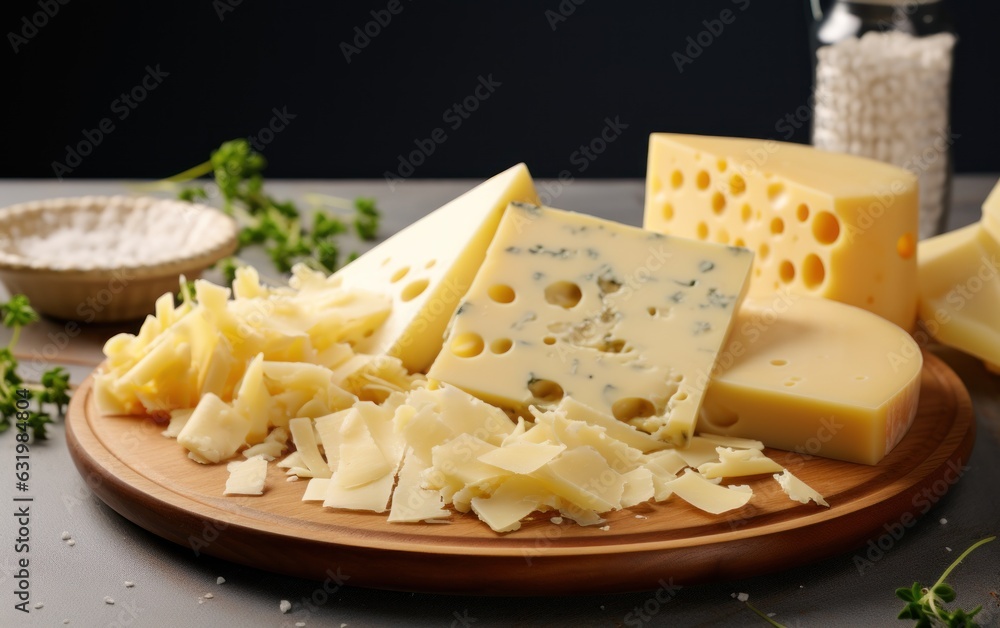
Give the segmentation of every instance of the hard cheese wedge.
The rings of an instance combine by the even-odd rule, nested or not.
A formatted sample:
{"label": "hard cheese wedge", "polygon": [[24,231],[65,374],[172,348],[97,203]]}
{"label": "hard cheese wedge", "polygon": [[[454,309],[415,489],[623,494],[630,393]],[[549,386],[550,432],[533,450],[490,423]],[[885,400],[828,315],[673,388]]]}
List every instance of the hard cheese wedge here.
{"label": "hard cheese wedge", "polygon": [[952,232],[922,241],[919,246],[920,316],[922,326],[940,342],[952,346],[984,360],[992,370],[1000,371],[1000,270],[1000,185],[998,185],[984,204],[982,221]]}
{"label": "hard cheese wedge", "polygon": [[717,370],[708,388],[699,423],[701,431],[758,439],[770,447],[866,464],[876,464],[901,440],[916,415],[923,355],[910,335],[895,325],[864,310],[829,300],[792,295],[779,299],[747,299],[740,310],[730,342],[720,356]]}
{"label": "hard cheese wedge", "polygon": [[918,215],[917,178],[902,169],[864,158],[820,151],[808,146],[770,141],[653,133],[650,140],[643,227],[665,233],[752,248],[756,253],[750,296],[760,296],[785,286],[796,292],[829,298],[867,309],[909,330],[915,321],[917,297],[916,239]]}
{"label": "hard cheese wedge", "polygon": [[507,210],[478,275],[453,320],[445,345],[427,376],[455,385],[487,401],[524,413],[529,405],[549,408],[566,396],[663,439],[683,445],[690,438],[703,391],[698,375],[709,372],[726,337],[736,309],[743,298],[753,255],[744,249],[669,237],[580,214],[514,203]]}
{"label": "hard cheese wedge", "polygon": [[440,349],[447,322],[465,293],[481,263],[505,207],[512,201],[537,202],[537,195],[526,165],[520,164],[497,175],[396,234],[338,272],[335,276],[347,286],[360,287],[391,295],[393,303],[390,317],[378,330],[355,346],[359,353],[386,354],[398,357],[411,372],[425,371]]}

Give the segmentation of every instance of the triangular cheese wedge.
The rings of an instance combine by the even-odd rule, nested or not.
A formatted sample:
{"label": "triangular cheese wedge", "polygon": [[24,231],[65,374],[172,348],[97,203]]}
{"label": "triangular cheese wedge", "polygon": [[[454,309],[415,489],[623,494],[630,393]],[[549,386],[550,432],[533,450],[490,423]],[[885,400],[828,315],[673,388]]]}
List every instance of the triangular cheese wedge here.
{"label": "triangular cheese wedge", "polygon": [[345,285],[390,294],[393,300],[392,311],[385,323],[372,335],[356,345],[356,352],[387,355],[398,357],[411,372],[426,371],[440,350],[446,326],[479,268],[505,209],[510,202],[517,201],[538,203],[537,194],[526,165],[520,163],[488,180],[403,230],[340,270],[336,275]]}

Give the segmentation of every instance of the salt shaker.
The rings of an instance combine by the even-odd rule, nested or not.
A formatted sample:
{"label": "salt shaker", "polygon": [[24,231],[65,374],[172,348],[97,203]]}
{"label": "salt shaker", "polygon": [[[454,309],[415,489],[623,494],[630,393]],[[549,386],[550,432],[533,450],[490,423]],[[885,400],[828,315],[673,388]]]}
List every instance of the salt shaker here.
{"label": "salt shaker", "polygon": [[814,111],[812,141],[817,148],[869,157],[905,168],[919,177],[920,208],[919,231],[921,239],[943,232],[950,198],[951,177],[949,109],[948,104],[955,37],[942,0],[867,0],[859,2],[836,0],[823,15],[816,0],[810,0],[815,20],[812,36],[815,53]]}

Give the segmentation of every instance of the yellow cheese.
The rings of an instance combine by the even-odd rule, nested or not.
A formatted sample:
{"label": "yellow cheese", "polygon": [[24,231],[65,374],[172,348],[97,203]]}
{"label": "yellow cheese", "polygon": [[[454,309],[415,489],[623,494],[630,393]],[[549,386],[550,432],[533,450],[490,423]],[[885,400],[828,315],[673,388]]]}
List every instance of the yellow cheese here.
{"label": "yellow cheese", "polygon": [[327,478],[331,476],[331,470],[319,452],[312,420],[304,417],[289,420],[289,429],[297,450],[311,472],[312,477]]}
{"label": "yellow cheese", "polygon": [[393,300],[392,311],[384,325],[356,345],[356,350],[364,353],[398,356],[410,371],[423,371],[431,364],[441,347],[441,341],[448,321],[470,284],[482,261],[505,207],[512,201],[537,202],[537,196],[527,168],[520,164],[497,175],[396,234],[336,273],[333,277],[346,285],[390,294]]}
{"label": "yellow cheese", "polygon": [[869,310],[909,330],[915,321],[917,297],[916,244],[918,219],[917,178],[903,169],[864,158],[820,151],[808,146],[770,141],[653,133],[650,141],[646,188],[644,227],[655,231],[752,248],[756,256],[750,296],[763,296],[783,286],[800,293],[833,299]]}
{"label": "yellow cheese", "polygon": [[728,346],[723,352],[705,396],[699,427],[704,431],[760,440],[769,447],[875,465],[898,443],[914,420],[919,392],[922,354],[910,335],[893,324],[866,311],[834,301],[798,296],[791,301],[747,299],[740,311]]}
{"label": "yellow cheese", "polygon": [[919,246],[921,292],[920,315],[922,327],[939,341],[982,359],[989,365],[1000,365],[1000,236],[1000,229],[987,228],[988,223],[1000,227],[1000,198],[998,185],[985,206],[982,221],[958,230],[922,241]]}
{"label": "yellow cheese", "polygon": [[526,413],[528,406],[555,407],[566,395],[595,410],[631,424],[662,439],[682,444],[691,436],[704,389],[695,385],[699,373],[710,370],[744,294],[752,257],[746,249],[668,237],[585,215],[514,203],[507,210],[480,271],[453,320],[446,344],[427,377],[457,386],[485,400]]}

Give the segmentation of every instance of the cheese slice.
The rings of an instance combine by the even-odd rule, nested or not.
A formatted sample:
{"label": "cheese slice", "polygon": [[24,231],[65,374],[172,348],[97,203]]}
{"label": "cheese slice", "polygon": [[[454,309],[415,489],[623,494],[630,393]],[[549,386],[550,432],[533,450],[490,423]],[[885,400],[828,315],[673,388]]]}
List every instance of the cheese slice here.
{"label": "cheese slice", "polygon": [[262,456],[254,456],[244,461],[231,463],[230,475],[226,482],[224,494],[229,495],[262,495],[264,490],[267,472],[267,460]]}
{"label": "cheese slice", "polygon": [[716,515],[739,508],[747,504],[753,495],[747,486],[725,487],[716,484],[706,479],[691,469],[687,469],[680,477],[666,484],[669,489],[680,498],[701,510]]}
{"label": "cheese slice", "polygon": [[808,146],[771,141],[654,133],[650,139],[643,227],[664,233],[748,247],[757,253],[750,295],[764,296],[783,286],[800,293],[829,298],[870,310],[906,329],[913,328],[917,301],[916,237],[918,226],[917,177],[903,169],[861,157],[821,151]]}
{"label": "cheese slice", "polygon": [[708,462],[698,467],[698,472],[708,479],[748,476],[784,471],[781,465],[764,455],[761,451],[754,449],[748,449],[738,450],[726,447],[717,447],[720,462]]}
{"label": "cheese slice", "polygon": [[866,464],[876,464],[899,442],[911,425],[917,409],[922,361],[921,351],[908,333],[872,313],[834,301],[795,295],[793,299],[747,299],[740,310],[731,340],[721,356],[706,393],[699,424],[700,431],[760,440],[769,447]]}
{"label": "cheese slice", "polygon": [[567,395],[599,412],[631,424],[659,438],[681,444],[691,437],[703,389],[695,384],[700,374],[710,371],[744,293],[753,255],[745,249],[667,237],[589,216],[523,204],[509,206],[480,271],[453,320],[445,346],[427,376],[457,386],[489,402],[526,414],[528,406],[554,407]]}
{"label": "cheese slice", "polygon": [[399,474],[397,485],[392,495],[391,509],[388,519],[390,523],[417,522],[448,517],[451,513],[445,508],[439,491],[426,489],[421,486],[423,472],[431,466],[410,448],[405,454]]}
{"label": "cheese slice", "polygon": [[505,208],[512,201],[537,202],[537,195],[526,165],[519,164],[497,175],[396,234],[336,273],[334,277],[344,285],[391,294],[392,312],[381,327],[355,345],[357,352],[397,356],[411,372],[425,371],[439,351],[447,322],[463,297],[479,267]]}
{"label": "cheese slice", "polygon": [[[998,185],[984,208],[982,221],[954,231],[922,241],[919,245],[920,301],[920,316],[922,327],[940,342],[959,349],[983,360],[989,365],[1000,365],[1000,198]],[[990,219],[988,207],[996,214]],[[993,227],[987,228],[987,224],[996,224],[996,234]],[[994,198],[996,207],[989,204]]]}
{"label": "cheese slice", "polygon": [[774,474],[774,479],[778,482],[782,489],[791,499],[799,502],[805,504],[812,501],[818,505],[829,507],[829,503],[825,500],[823,496],[794,475],[786,469],[781,474]]}

